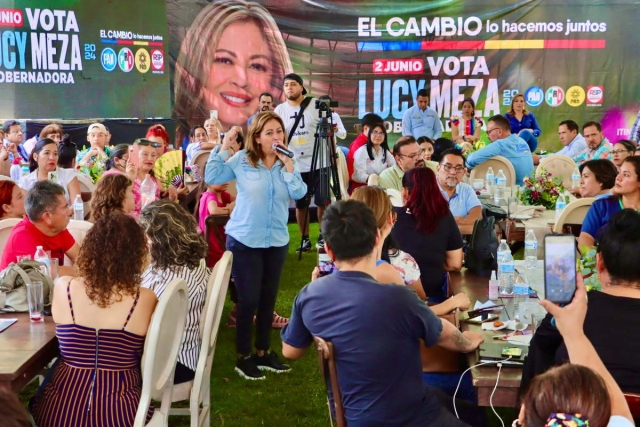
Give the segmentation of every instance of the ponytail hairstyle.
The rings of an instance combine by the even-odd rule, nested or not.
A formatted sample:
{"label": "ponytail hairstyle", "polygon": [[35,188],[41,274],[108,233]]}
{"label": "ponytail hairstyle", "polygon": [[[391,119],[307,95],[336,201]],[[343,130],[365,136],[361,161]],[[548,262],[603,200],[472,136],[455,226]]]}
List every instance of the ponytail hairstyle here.
{"label": "ponytail hairstyle", "polygon": [[427,167],[410,169],[402,178],[402,186],[408,191],[408,196],[404,206],[412,216],[416,224],[416,230],[426,234],[432,233],[437,227],[439,219],[445,216],[449,213],[449,206],[447,202],[441,194],[436,178],[435,173]]}
{"label": "ponytail hairstyle", "polygon": [[77,153],[77,149],[76,145],[68,134],[64,134],[62,138],[58,145],[59,156],[58,161],[58,166],[62,168],[73,168],[73,163],[76,157]]}
{"label": "ponytail hairstyle", "polygon": [[122,159],[125,154],[129,152],[130,145],[126,144],[120,144],[115,146],[111,153],[109,158],[106,162],[106,170],[109,170],[115,167],[115,159]]}

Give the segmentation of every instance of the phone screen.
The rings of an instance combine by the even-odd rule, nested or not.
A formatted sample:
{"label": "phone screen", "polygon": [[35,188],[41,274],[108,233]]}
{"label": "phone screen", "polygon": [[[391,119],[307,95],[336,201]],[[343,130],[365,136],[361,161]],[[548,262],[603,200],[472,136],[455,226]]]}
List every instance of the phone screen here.
{"label": "phone screen", "polygon": [[468,319],[468,322],[475,323],[481,323],[492,320],[497,319],[498,319],[499,316],[495,314],[491,313],[485,313],[480,315],[473,318]]}
{"label": "phone screen", "polygon": [[329,256],[321,247],[318,251],[318,262],[319,276],[322,277],[331,274],[337,270],[336,266]]}
{"label": "phone screen", "polygon": [[575,237],[572,235],[545,236],[545,298],[555,303],[568,303],[571,301],[576,289],[576,256]]}
{"label": "phone screen", "polygon": [[210,110],[210,119],[218,119],[218,111],[216,110]]}

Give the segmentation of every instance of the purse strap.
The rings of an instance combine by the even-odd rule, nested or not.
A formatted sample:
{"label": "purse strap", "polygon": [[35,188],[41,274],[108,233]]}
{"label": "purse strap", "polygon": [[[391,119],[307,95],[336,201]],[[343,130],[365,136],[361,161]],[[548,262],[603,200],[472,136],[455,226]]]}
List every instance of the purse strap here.
{"label": "purse strap", "polygon": [[312,98],[310,97],[306,97],[302,102],[300,105],[300,110],[298,114],[296,116],[293,126],[289,132],[287,144],[289,144],[299,124],[299,123],[303,116],[304,111],[310,103]]}

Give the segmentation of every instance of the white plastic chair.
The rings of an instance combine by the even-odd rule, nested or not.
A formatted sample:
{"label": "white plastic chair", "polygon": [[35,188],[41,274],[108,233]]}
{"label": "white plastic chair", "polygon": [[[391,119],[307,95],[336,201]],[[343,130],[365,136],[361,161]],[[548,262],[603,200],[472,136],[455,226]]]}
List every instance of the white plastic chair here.
{"label": "white plastic chair", "polygon": [[216,345],[216,341],[229,282],[233,257],[231,252],[226,251],[215,266],[208,282],[206,302],[201,315],[200,324],[200,335],[201,345],[194,380],[173,387],[172,402],[176,402],[189,399],[190,408],[171,408],[169,415],[175,415],[190,416],[190,427],[210,426],[210,380],[212,364]]}
{"label": "white plastic chair", "polygon": [[567,205],[560,215],[554,226],[553,231],[555,233],[562,233],[565,224],[582,224],[587,213],[592,204],[597,199],[593,198],[581,198],[583,199],[578,199],[571,202]]}
{"label": "white plastic chair", "polygon": [[[186,282],[182,279],[176,278],[171,281],[160,298],[156,307],[147,333],[142,360],[142,388],[140,400],[133,427],[155,427],[160,426],[164,427],[168,425],[168,412],[170,408],[174,373],[187,315],[188,299],[188,291]],[[161,401],[161,406],[155,409],[153,416],[149,423],[145,423],[148,410],[152,398]]]}
{"label": "white plastic chair", "polygon": [[[81,192],[89,193],[93,194],[95,187],[90,178],[85,175],[81,173],[77,173],[76,176],[78,180]],[[91,205],[90,200],[83,203],[84,207],[84,212],[85,218],[89,218],[91,210]],[[71,204],[75,201],[71,200]]]}
{"label": "white plastic chair", "polygon": [[484,179],[487,171],[489,167],[492,167],[496,176],[501,168],[507,179],[506,187],[511,187],[515,185],[516,181],[516,175],[515,170],[511,162],[506,158],[502,156],[495,156],[476,166],[471,170],[469,180],[472,183],[474,179]]}
{"label": "white plastic chair", "polygon": [[[0,253],[3,251],[10,235],[15,225],[19,223],[22,220],[15,218],[7,218],[9,219],[0,220]],[[10,261],[14,262],[17,260],[12,260]]]}
{"label": "white plastic chair", "polygon": [[200,172],[204,171],[204,168],[209,158],[212,151],[213,150],[202,150],[195,152],[192,159],[191,164],[196,165],[197,165]]}
{"label": "white plastic chair", "polygon": [[562,183],[565,188],[571,188],[572,175],[577,166],[573,159],[565,155],[553,154],[541,160],[535,172],[539,173],[541,168],[543,168],[550,173],[553,178],[562,178]]}
{"label": "white plastic chair", "polygon": [[[67,229],[77,243],[81,246],[84,239],[87,233],[93,225],[92,222],[75,220],[71,219],[68,225]],[[64,260],[64,265],[68,266],[72,266],[73,262],[65,255]]]}
{"label": "white plastic chair", "polygon": [[379,181],[379,175],[375,174],[370,174],[367,180],[367,185],[370,186],[377,186]]}
{"label": "white plastic chair", "polygon": [[12,181],[12,178],[8,176],[4,175],[0,175],[0,181],[7,180]]}

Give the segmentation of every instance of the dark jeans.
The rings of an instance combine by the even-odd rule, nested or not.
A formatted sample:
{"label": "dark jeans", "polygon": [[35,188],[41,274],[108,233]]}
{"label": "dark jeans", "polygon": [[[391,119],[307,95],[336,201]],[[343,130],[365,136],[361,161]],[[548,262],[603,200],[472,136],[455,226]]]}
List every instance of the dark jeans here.
{"label": "dark jeans", "polygon": [[522,130],[524,131],[521,131],[519,136],[527,143],[529,147],[531,152],[535,151],[538,145],[538,142],[537,138],[533,135],[533,133],[527,130]]}
{"label": "dark jeans", "polygon": [[174,376],[174,384],[179,384],[191,381],[195,378],[195,372],[188,367],[177,361]]}
{"label": "dark jeans", "polygon": [[235,280],[237,295],[236,338],[236,348],[238,353],[245,356],[251,354],[252,327],[254,312],[256,316],[256,335],[255,346],[257,350],[269,350],[270,344],[272,319],[281,275],[288,251],[288,244],[282,247],[252,248],[245,245],[236,240],[231,236],[227,236],[226,248],[233,253],[232,273]]}
{"label": "dark jeans", "polygon": [[438,398],[443,407],[435,420],[429,423],[429,427],[463,427],[467,426],[480,427],[487,427],[485,412],[483,408],[464,400],[456,399],[456,406],[460,419],[457,419],[454,412],[452,398],[439,389],[427,386],[428,391]]}
{"label": "dark jeans", "polygon": [[[449,396],[453,397],[461,375],[461,372],[455,373],[429,373],[423,372],[423,381],[425,385],[440,389]],[[461,382],[456,396],[457,400],[464,400],[477,405],[477,392],[473,385],[470,371],[467,371],[464,376]]]}

